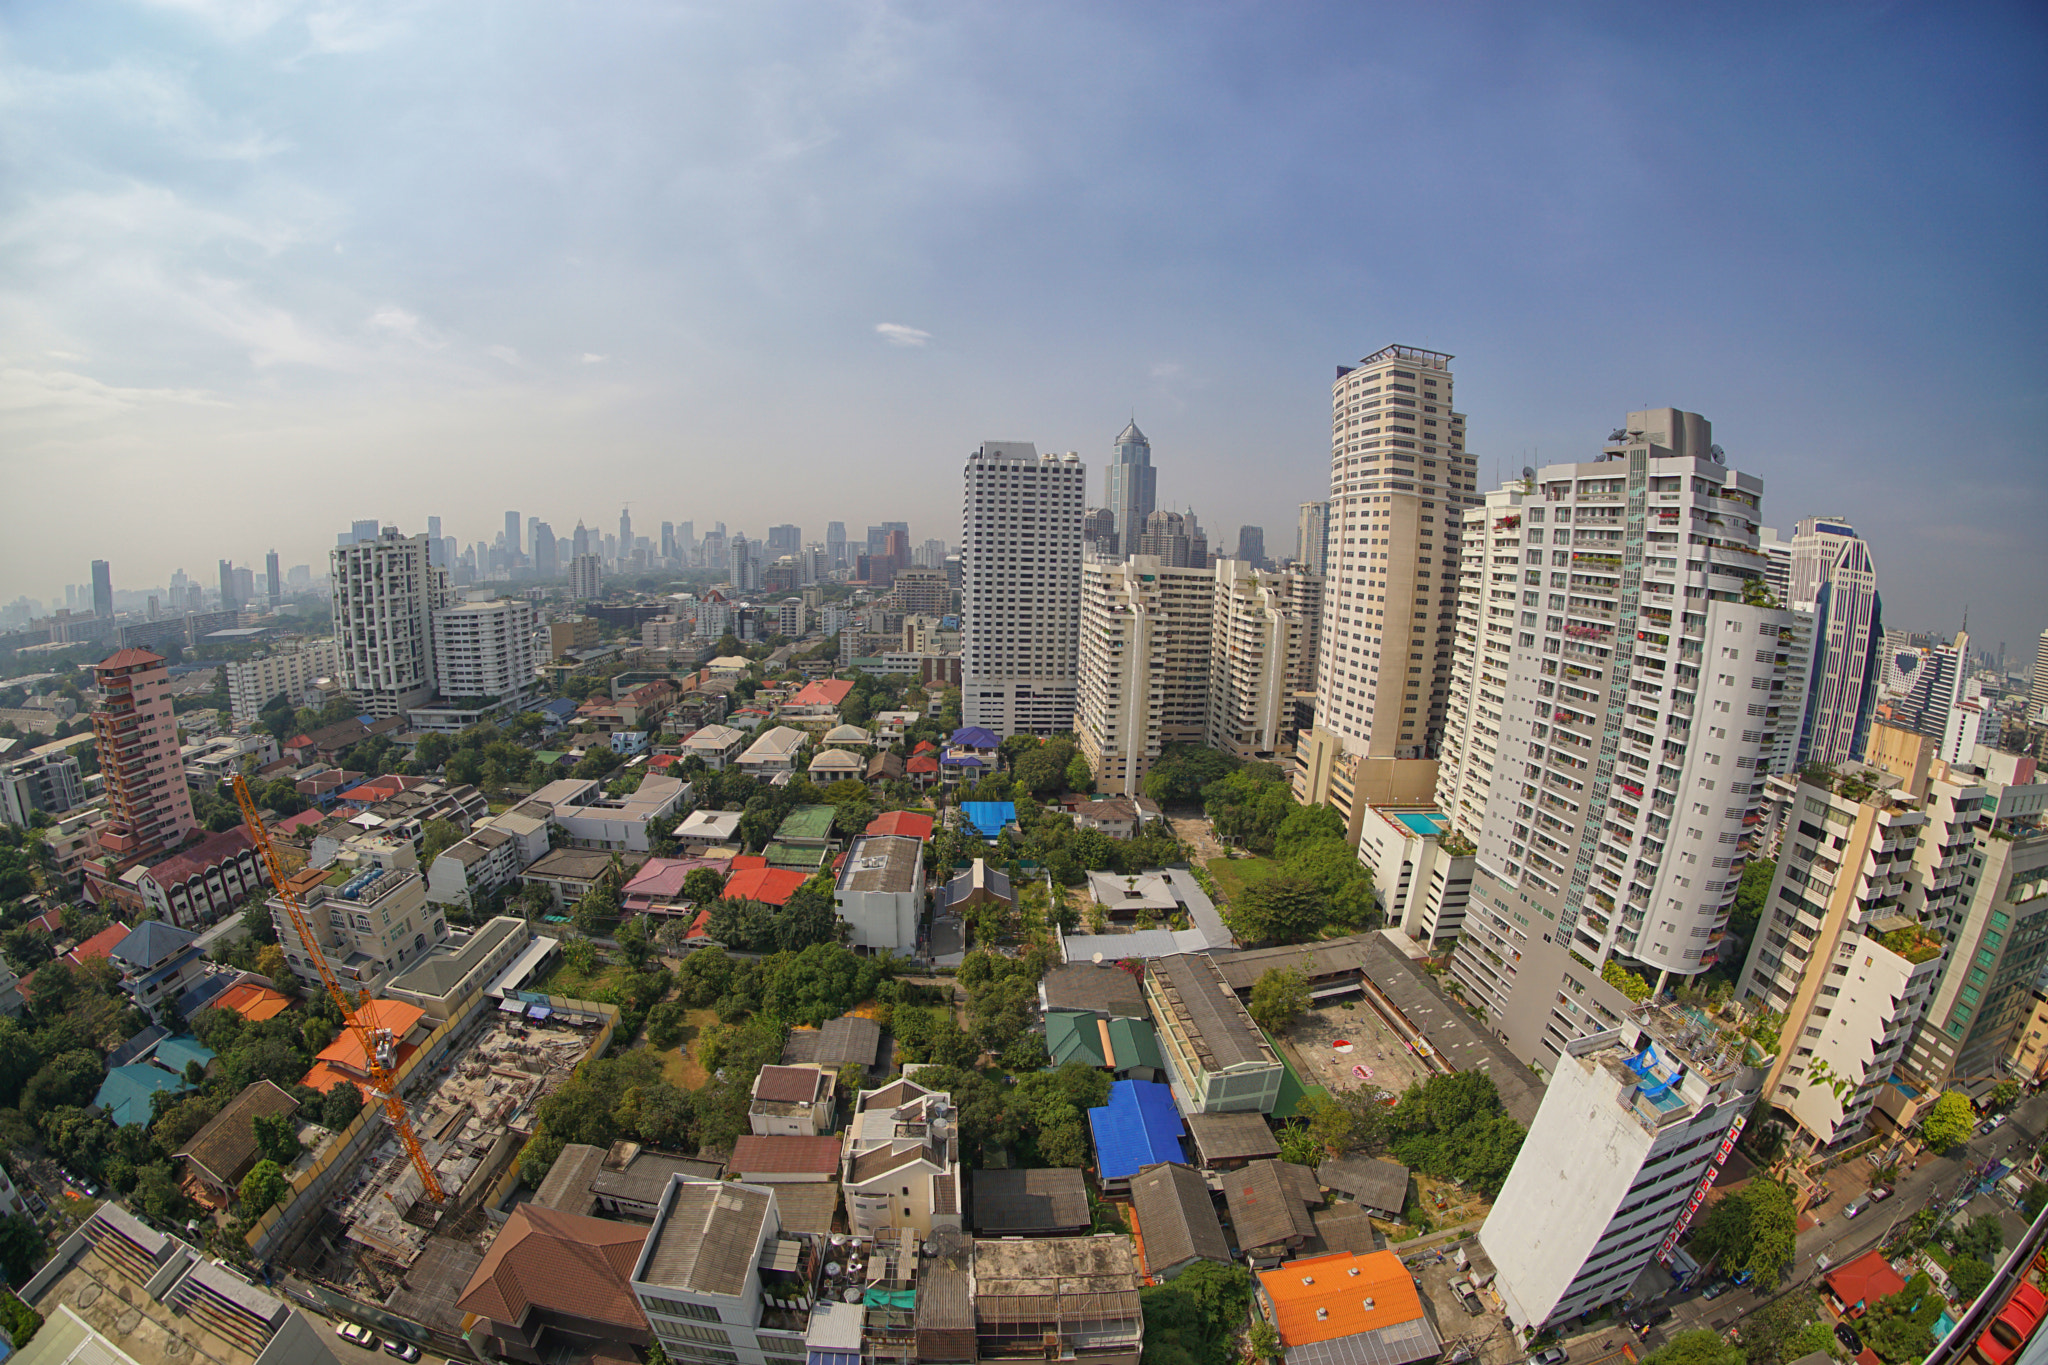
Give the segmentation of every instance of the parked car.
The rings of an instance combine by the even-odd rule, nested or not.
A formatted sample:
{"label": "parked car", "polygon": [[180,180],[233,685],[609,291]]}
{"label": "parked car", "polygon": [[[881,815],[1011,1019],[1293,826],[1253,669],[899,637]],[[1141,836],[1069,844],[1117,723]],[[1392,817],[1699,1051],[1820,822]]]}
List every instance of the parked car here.
{"label": "parked car", "polygon": [[1837,1322],[1834,1328],[1834,1335],[1851,1358],[1860,1354],[1863,1349],[1863,1343],[1857,1332],[1847,1322]]}
{"label": "parked car", "polygon": [[1729,1290],[1732,1286],[1726,1279],[1717,1279],[1703,1290],[1702,1297],[1709,1300],[1716,1298]]}
{"label": "parked car", "polygon": [[1853,1201],[1843,1208],[1843,1218],[1848,1219],[1853,1219],[1863,1211],[1867,1203],[1867,1198]]}
{"label": "parked car", "polygon": [[368,1328],[354,1323],[342,1322],[337,1325],[336,1333],[342,1339],[358,1346],[375,1349],[377,1345],[377,1338]]}
{"label": "parked car", "polygon": [[1530,1365],[1564,1365],[1569,1358],[1567,1349],[1562,1346],[1556,1346],[1543,1351],[1530,1358]]}
{"label": "parked car", "polygon": [[1468,1315],[1479,1316],[1484,1312],[1484,1306],[1478,1295],[1468,1286],[1460,1284],[1455,1287],[1461,1304]]}
{"label": "parked car", "polygon": [[2000,1127],[2007,1121],[2008,1115],[2004,1114],[1997,1114],[1986,1120],[1978,1126],[1977,1131],[1980,1135],[1991,1133]]}
{"label": "parked car", "polygon": [[1892,1188],[1885,1186],[1875,1186],[1869,1191],[1868,1198],[1870,1203],[1880,1202],[1889,1197],[1893,1192]]}
{"label": "parked car", "polygon": [[387,1339],[382,1342],[384,1353],[406,1362],[418,1362],[421,1358],[421,1353],[418,1347],[410,1343]]}

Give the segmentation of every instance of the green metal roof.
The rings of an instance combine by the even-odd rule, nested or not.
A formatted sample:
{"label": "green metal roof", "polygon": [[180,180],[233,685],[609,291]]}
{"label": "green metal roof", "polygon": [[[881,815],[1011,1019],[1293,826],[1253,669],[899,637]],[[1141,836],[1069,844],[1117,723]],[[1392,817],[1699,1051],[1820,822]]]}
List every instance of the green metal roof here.
{"label": "green metal roof", "polygon": [[827,848],[815,846],[799,846],[771,841],[762,852],[769,867],[814,871],[821,868],[829,852]]}
{"label": "green metal roof", "polygon": [[1117,1016],[1106,1021],[1115,1068],[1119,1071],[1136,1066],[1164,1069],[1165,1063],[1152,1025],[1144,1020]]}
{"label": "green metal roof", "polygon": [[1091,1012],[1051,1011],[1046,1016],[1046,1043],[1051,1065],[1057,1067],[1069,1062],[1078,1062],[1095,1068],[1105,1065],[1097,1016]]}
{"label": "green metal roof", "polygon": [[785,818],[774,834],[777,840],[802,840],[819,841],[831,839],[836,807],[828,805],[806,805],[794,808]]}

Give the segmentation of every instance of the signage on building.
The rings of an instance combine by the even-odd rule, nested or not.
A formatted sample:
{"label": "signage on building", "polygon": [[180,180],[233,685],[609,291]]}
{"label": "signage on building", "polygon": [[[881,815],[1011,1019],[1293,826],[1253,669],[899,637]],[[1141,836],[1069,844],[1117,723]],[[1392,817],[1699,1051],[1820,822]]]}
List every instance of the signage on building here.
{"label": "signage on building", "polygon": [[1744,1127],[1745,1116],[1738,1114],[1715,1152],[1714,1159],[1668,1235],[1660,1246],[1657,1255],[1659,1261],[1668,1263],[1678,1243],[1711,1190],[1725,1161],[1734,1148]]}

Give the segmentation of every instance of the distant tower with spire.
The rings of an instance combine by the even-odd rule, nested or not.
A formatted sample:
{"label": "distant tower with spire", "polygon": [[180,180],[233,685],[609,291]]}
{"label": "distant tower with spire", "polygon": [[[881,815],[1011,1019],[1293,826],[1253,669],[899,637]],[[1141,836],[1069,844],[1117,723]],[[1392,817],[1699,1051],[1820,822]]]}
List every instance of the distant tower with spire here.
{"label": "distant tower with spire", "polygon": [[1116,439],[1112,458],[1105,468],[1105,506],[1114,516],[1120,545],[1131,548],[1145,529],[1147,519],[1155,509],[1155,471],[1151,464],[1151,446],[1133,418]]}

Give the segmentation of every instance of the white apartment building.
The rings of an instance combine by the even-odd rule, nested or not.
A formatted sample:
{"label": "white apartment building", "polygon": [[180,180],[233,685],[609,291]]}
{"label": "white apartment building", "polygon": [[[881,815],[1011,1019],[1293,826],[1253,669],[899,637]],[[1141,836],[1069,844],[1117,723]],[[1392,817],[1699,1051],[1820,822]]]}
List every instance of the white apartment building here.
{"label": "white apartment building", "polygon": [[1496,1285],[1513,1325],[1531,1331],[1617,1300],[1674,1237],[1692,1193],[1717,1174],[1757,1093],[1757,1072],[1737,1065],[1741,1043],[1698,1028],[1689,1017],[1638,1006],[1621,1025],[1567,1043],[1503,1189],[1477,1236],[1497,1271]]}
{"label": "white apartment building", "polygon": [[[428,903],[413,844],[406,840],[365,835],[351,839],[328,866],[306,869],[288,879],[319,951],[345,987],[375,992],[392,972],[419,958],[450,936],[442,909]],[[317,990],[322,980],[281,897],[273,894],[266,902],[288,965],[299,979]]]}
{"label": "white apartment building", "polygon": [[603,596],[604,567],[602,557],[595,554],[582,554],[572,557],[568,566],[568,587],[572,599],[579,600],[597,599]]}
{"label": "white apartment building", "polygon": [[1331,492],[1326,518],[1326,567],[1314,730],[1303,738],[1294,786],[1303,803],[1339,803],[1355,832],[1363,812],[1356,807],[1357,779],[1339,780],[1339,766],[1355,775],[1361,764],[1435,759],[1449,698],[1462,510],[1475,496],[1476,461],[1464,451],[1464,416],[1453,409],[1451,355],[1391,345],[1339,370],[1333,389]]}
{"label": "white apartment building", "polygon": [[1805,518],[1798,523],[1792,542],[1789,606],[1812,617],[1812,650],[1803,723],[1797,748],[1797,764],[1833,764],[1863,757],[1877,692],[1883,643],[1876,575],[1869,547],[1842,518]]}
{"label": "white apartment building", "polygon": [[1295,696],[1313,688],[1315,614],[1320,608],[1320,581],[1306,569],[1263,572],[1240,560],[1224,559],[1214,565],[1207,744],[1242,759],[1270,761],[1293,742]]}
{"label": "white apartment building", "polygon": [[1328,501],[1319,500],[1300,503],[1298,512],[1295,563],[1308,572],[1320,576],[1327,574],[1328,556],[1328,534],[1330,505]]}
{"label": "white apartment building", "polygon": [[515,705],[535,689],[534,605],[523,598],[501,598],[444,607],[433,615],[434,651],[438,690],[443,697],[474,700],[493,699]]}
{"label": "white apartment building", "polygon": [[922,842],[916,838],[890,835],[861,837],[854,841],[838,874],[834,902],[840,920],[848,926],[848,942],[855,950],[908,956],[917,949],[926,897]]}
{"label": "white apartment building", "polygon": [[1909,873],[1928,824],[1927,816],[1889,773],[1869,782],[1853,764],[1803,777],[1796,790],[1773,881],[1736,997],[1784,1016],[1778,1053],[1764,1088],[1770,1103],[1797,1124],[1818,1150],[1861,1133],[1927,1004],[1941,969],[1942,943],[1904,911]]}
{"label": "white apartment building", "polygon": [[1051,734],[1073,730],[1075,724],[1081,587],[1081,530],[1086,469],[1076,453],[1038,455],[1032,443],[985,441],[965,463],[961,563],[962,704],[964,724],[987,728],[1001,736],[1024,732]]}
{"label": "white apartment building", "polygon": [[342,681],[366,713],[380,717],[397,716],[431,699],[437,690],[432,634],[433,614],[450,600],[447,570],[428,567],[428,536],[400,537],[395,527],[385,527],[376,539],[354,541],[331,551],[334,626],[340,654]]}
{"label": "white apartment building", "polygon": [[264,705],[282,694],[297,709],[314,682],[323,677],[338,677],[342,671],[340,646],[336,639],[325,639],[278,651],[246,661],[231,661],[224,665],[233,721],[238,724],[255,723]]}
{"label": "white apartment building", "polygon": [[874,1238],[907,1230],[928,1239],[934,1227],[961,1227],[957,1118],[949,1093],[927,1089],[905,1077],[878,1089],[859,1092],[850,1114],[843,1146],[842,1183],[849,1225],[855,1236]]}
{"label": "white apartment building", "polygon": [[1082,612],[1078,695],[1074,727],[1078,744],[1103,793],[1139,794],[1145,774],[1166,744],[1204,742],[1207,732],[1216,577],[1208,568],[1171,567],[1155,556],[1138,555],[1122,562],[1091,558],[1082,567]]}
{"label": "white apartment building", "polygon": [[804,1333],[812,1307],[813,1249],[781,1228],[774,1189],[770,1186],[696,1180],[677,1173],[662,1195],[629,1281],[651,1329],[670,1359],[741,1365],[795,1365],[806,1357]]}
{"label": "white apartment building", "polygon": [[1531,494],[1518,483],[1486,494],[1483,505],[1465,509],[1462,522],[1459,589],[1450,695],[1436,790],[1437,803],[1461,830],[1476,831],[1483,823],[1500,740],[1508,677],[1515,650],[1523,591],[1522,546],[1523,504]]}
{"label": "white apartment building", "polygon": [[[1547,1071],[1566,1041],[1593,1026],[1559,987],[1575,953],[1596,971],[1614,956],[1637,966],[1659,986],[1668,975],[1693,976],[1713,965],[1749,850],[1744,838],[1779,728],[1797,724],[1797,708],[1783,706],[1796,618],[1784,609],[1752,604],[1764,564],[1756,548],[1760,480],[1726,467],[1705,418],[1669,408],[1632,413],[1599,461],[1543,467],[1521,505],[1521,582],[1504,685],[1493,684],[1501,715],[1484,815],[1474,824],[1455,798],[1445,806],[1478,847],[1466,935],[1452,964],[1456,978],[1518,1055]],[[1496,650],[1474,674],[1499,678]]]}
{"label": "white apartment building", "polygon": [[1437,810],[1384,808],[1371,806],[1362,822],[1357,852],[1359,861],[1373,873],[1374,888],[1389,926],[1433,950],[1450,946],[1462,932],[1475,866],[1472,844],[1454,830],[1448,817]]}

